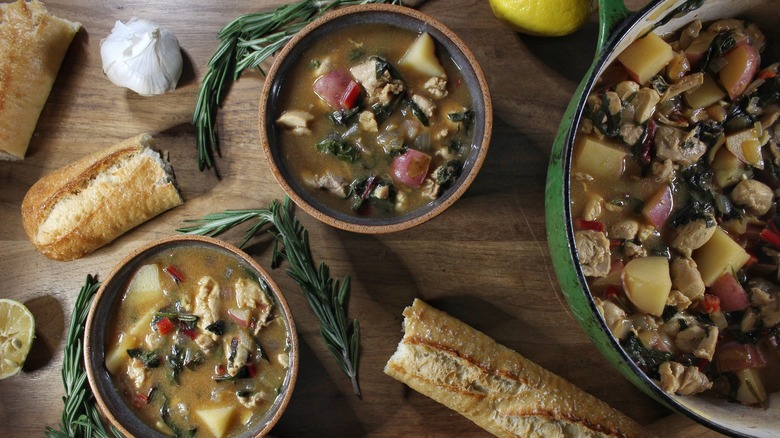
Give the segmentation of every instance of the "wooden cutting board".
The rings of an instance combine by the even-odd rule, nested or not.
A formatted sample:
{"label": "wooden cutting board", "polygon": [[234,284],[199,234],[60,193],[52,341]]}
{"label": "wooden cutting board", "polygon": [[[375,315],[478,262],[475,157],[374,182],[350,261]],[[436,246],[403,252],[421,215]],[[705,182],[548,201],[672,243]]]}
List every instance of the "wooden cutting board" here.
{"label": "wooden cutting board", "polygon": [[[283,2],[266,0],[48,0],[51,12],[85,25],[71,47],[23,162],[0,162],[0,296],[25,302],[37,319],[37,340],[22,374],[0,382],[0,435],[7,438],[37,436],[60,420],[63,393],[61,373],[64,340],[77,291],[88,273],[106,275],[121,258],[142,243],[174,233],[183,222],[217,210],[259,208],[284,195],[264,162],[259,144],[256,122],[262,78],[256,71],[245,74],[234,86],[218,118],[222,157],[216,160],[222,178],[198,170],[191,117],[199,84],[217,44],[215,36],[219,29],[240,14],[271,9]],[[595,19],[574,35],[554,39],[530,37],[514,33],[497,22],[485,0],[429,0],[420,8],[448,25],[472,48],[488,79],[494,103],[495,124],[490,151],[481,172],[463,198],[441,216],[414,229],[389,235],[358,235],[330,228],[299,212],[300,219],[309,230],[315,259],[328,261],[334,276],[352,276],[351,316],[360,319],[363,337],[360,371],[363,399],[358,399],[319,336],[316,321],[297,285],[280,268],[270,273],[285,291],[296,319],[301,342],[301,373],[289,407],[272,434],[278,436],[479,436],[483,431],[462,417],[382,374],[382,369],[401,337],[401,312],[417,296],[455,316],[648,425],[657,424],[663,436],[716,436],[685,418],[673,415],[622,378],[591,344],[570,313],[556,281],[546,243],[544,192],[548,155],[563,111],[593,57],[597,32]],[[23,232],[19,206],[27,190],[42,176],[89,153],[142,132],[154,133],[160,147],[169,152],[186,204],[152,220],[91,255],[75,262],[54,262],[36,252]],[[111,84],[102,73],[98,45],[117,21],[135,17],[150,19],[176,33],[185,54],[185,68],[178,90],[162,96],[142,97]],[[269,240],[260,238],[247,249],[265,267],[270,269]],[[224,235],[226,241],[240,243],[241,230]]]}

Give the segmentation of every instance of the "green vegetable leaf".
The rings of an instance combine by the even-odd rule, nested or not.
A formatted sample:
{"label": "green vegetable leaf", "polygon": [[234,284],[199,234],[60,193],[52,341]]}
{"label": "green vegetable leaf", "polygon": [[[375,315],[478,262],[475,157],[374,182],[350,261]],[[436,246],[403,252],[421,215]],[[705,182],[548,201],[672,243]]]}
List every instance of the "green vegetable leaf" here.
{"label": "green vegetable leaf", "polygon": [[161,364],[161,360],[159,356],[156,351],[145,351],[139,347],[134,349],[128,349],[127,352],[130,357],[139,360],[147,369],[152,368],[157,368]]}
{"label": "green vegetable leaf", "polygon": [[630,358],[652,378],[658,378],[658,369],[663,362],[668,362],[671,358],[671,353],[667,352],[663,352],[645,347],[633,332],[629,332],[628,336],[621,344]]}
{"label": "green vegetable leaf", "polygon": [[422,125],[427,127],[430,126],[430,122],[427,116],[417,104],[411,99],[408,99],[404,101],[410,108],[414,116],[420,121]]}
{"label": "green vegetable leaf", "polygon": [[350,109],[343,109],[331,112],[328,117],[334,124],[339,125],[345,125],[360,112],[360,105]]}
{"label": "green vegetable leaf", "polygon": [[722,32],[716,35],[696,68],[696,72],[704,72],[709,66],[714,59],[723,55],[736,45],[736,41],[734,35],[730,30],[725,32]]}
{"label": "green vegetable leaf", "polygon": [[437,169],[432,176],[436,182],[438,184],[443,188],[448,187],[456,181],[462,170],[463,165],[461,161],[457,160],[451,160]]}
{"label": "green vegetable leaf", "polygon": [[342,160],[347,162],[354,163],[360,156],[360,150],[357,146],[349,145],[346,141],[333,138],[327,138],[322,140],[315,145],[316,149],[321,153],[333,155]]}
{"label": "green vegetable leaf", "polygon": [[474,111],[467,109],[462,112],[450,113],[447,115],[449,120],[457,123],[461,123],[465,131],[468,132],[471,127],[474,117]]}

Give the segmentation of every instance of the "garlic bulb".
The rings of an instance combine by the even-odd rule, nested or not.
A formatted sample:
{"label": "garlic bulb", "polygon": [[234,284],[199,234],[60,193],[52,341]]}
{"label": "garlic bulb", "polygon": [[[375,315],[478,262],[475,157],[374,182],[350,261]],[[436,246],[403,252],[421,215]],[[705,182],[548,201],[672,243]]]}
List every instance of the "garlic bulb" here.
{"label": "garlic bulb", "polygon": [[172,32],[160,28],[152,22],[134,17],[124,24],[117,20],[111,33],[101,41],[100,48],[103,70],[111,82],[119,86],[128,88],[143,96],[165,93],[174,89],[182,73],[183,61],[178,41]]}

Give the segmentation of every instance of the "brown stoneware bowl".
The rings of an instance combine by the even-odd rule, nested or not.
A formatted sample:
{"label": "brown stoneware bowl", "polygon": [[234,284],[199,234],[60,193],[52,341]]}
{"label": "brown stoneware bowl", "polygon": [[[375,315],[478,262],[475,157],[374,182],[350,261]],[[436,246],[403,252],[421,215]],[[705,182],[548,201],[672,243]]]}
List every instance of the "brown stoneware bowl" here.
{"label": "brown stoneware bowl", "polygon": [[[281,50],[267,75],[260,103],[259,118],[259,129],[262,147],[274,176],[283,189],[298,206],[319,220],[337,228],[360,233],[385,233],[399,231],[421,224],[440,214],[455,202],[466,190],[477,174],[484,160],[489,144],[492,126],[492,108],[487,82],[474,56],[459,37],[441,23],[427,15],[410,8],[399,6],[374,4],[346,7],[335,10],[314,21],[303,29]],[[420,207],[399,216],[384,218],[350,215],[325,205],[310,194],[285,166],[279,139],[279,129],[275,122],[279,115],[282,90],[295,64],[299,62],[313,42],[332,31],[356,24],[381,24],[395,26],[417,33],[428,32],[435,42],[437,55],[451,58],[462,76],[464,85],[468,88],[473,107],[474,117],[472,124],[473,138],[464,157],[462,171],[458,179],[437,198]]]}
{"label": "brown stoneware bowl", "polygon": [[100,412],[108,422],[127,437],[161,437],[166,436],[140,419],[115,386],[106,367],[106,353],[109,347],[110,325],[121,302],[126,288],[134,273],[151,257],[175,249],[195,247],[226,255],[237,261],[240,268],[266,283],[271,300],[278,316],[286,327],[289,363],[278,394],[265,414],[251,421],[247,427],[237,426],[239,430],[229,435],[243,438],[264,436],[271,430],[283,413],[290,399],[297,377],[299,359],[297,335],[291,312],[285,299],[278,287],[259,264],[239,249],[214,238],[197,236],[182,235],[164,238],[149,243],[137,249],[120,262],[104,280],[93,300],[86,323],[84,357],[89,384],[94,394]]}

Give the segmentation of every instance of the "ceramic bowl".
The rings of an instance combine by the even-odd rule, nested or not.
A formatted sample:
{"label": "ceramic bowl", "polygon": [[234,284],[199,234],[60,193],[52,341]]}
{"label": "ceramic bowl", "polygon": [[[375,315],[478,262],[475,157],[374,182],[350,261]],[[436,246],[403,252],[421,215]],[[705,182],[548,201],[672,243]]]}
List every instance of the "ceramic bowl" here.
{"label": "ceramic bowl", "polygon": [[[344,230],[363,233],[384,233],[404,230],[430,220],[448,208],[464,193],[479,171],[488,149],[492,126],[492,107],[487,82],[474,56],[459,37],[441,23],[429,16],[410,8],[399,6],[375,4],[346,7],[335,10],[306,26],[281,50],[267,75],[260,103],[259,120],[260,137],[265,156],[275,178],[290,198],[305,211],[325,223]],[[427,32],[434,38],[440,58],[448,55],[456,64],[471,95],[475,116],[472,126],[474,137],[467,153],[462,172],[457,181],[436,199],[424,206],[400,216],[389,218],[358,217],[340,212],[319,202],[294,178],[284,164],[278,140],[278,128],[275,123],[280,103],[280,94],[287,76],[309,46],[319,38],[337,29],[352,25],[373,23],[392,25],[418,33]]]}
{"label": "ceramic bowl", "polygon": [[289,367],[280,392],[266,414],[236,436],[243,438],[265,436],[276,423],[286,408],[295,385],[298,369],[298,344],[294,321],[286,301],[278,287],[258,263],[248,255],[237,248],[214,238],[197,236],[182,235],[169,237],[154,241],[139,248],[122,260],[103,281],[93,300],[86,323],[84,358],[87,370],[89,384],[94,394],[98,408],[103,416],[126,437],[161,437],[165,436],[140,420],[115,387],[105,365],[107,336],[112,317],[118,307],[129,279],[148,257],[176,248],[198,247],[225,254],[236,259],[247,269],[267,283],[278,312],[288,329],[289,353]]}
{"label": "ceramic bowl", "polygon": [[654,29],[661,35],[672,33],[696,18],[706,22],[722,18],[737,17],[752,20],[769,36],[770,44],[776,44],[776,29],[780,19],[780,9],[775,1],[748,1],[712,0],[704,2],[699,8],[681,15],[674,12],[682,4],[682,0],[658,1],[627,17],[622,0],[601,0],[601,26],[600,49],[594,62],[571,102],[563,120],[552,152],[548,174],[546,196],[546,216],[549,245],[555,269],[564,294],[576,318],[601,352],[623,375],[644,392],[661,403],[716,431],[733,436],[780,436],[780,393],[771,394],[767,409],[747,407],[705,395],[682,397],[665,393],[656,382],[646,376],[629,357],[611,333],[596,307],[577,259],[570,207],[569,190],[573,143],[577,126],[582,116],[585,102],[598,77],[633,40]]}

